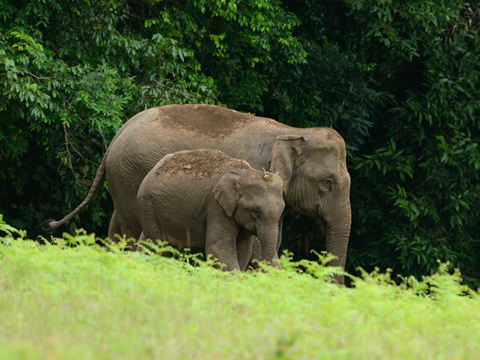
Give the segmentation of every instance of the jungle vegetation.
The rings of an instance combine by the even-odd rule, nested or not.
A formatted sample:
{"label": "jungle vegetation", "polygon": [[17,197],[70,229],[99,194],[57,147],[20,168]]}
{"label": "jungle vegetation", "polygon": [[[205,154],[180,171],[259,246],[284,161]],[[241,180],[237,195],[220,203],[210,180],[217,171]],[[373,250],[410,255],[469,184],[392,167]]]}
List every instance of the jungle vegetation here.
{"label": "jungle vegetation", "polygon": [[[134,114],[151,107],[174,103],[211,103],[272,118],[297,127],[326,126],[336,128],[347,141],[353,220],[346,270],[354,274],[358,265],[370,271],[375,266],[406,275],[429,275],[438,270],[437,258],[460,270],[465,281],[475,288],[480,286],[480,148],[480,4],[457,0],[132,0],[2,0],[0,6],[0,213],[10,225],[27,230],[30,238],[42,234],[36,224],[52,216],[58,220],[76,207],[85,197],[103,155],[116,131]],[[295,259],[313,258],[309,250],[325,248],[313,221],[289,212],[285,223],[283,248],[293,252]],[[106,184],[96,198],[80,216],[54,232],[55,236],[81,227],[102,237],[106,236],[112,205]]]}

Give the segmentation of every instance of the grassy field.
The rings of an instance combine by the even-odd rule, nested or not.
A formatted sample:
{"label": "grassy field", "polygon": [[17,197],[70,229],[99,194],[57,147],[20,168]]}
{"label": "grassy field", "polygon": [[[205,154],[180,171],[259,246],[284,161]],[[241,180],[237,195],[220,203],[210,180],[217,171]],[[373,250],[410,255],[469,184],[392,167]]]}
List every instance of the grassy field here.
{"label": "grassy field", "polygon": [[299,264],[283,259],[284,270],[267,269],[267,271],[242,274],[225,274],[205,263],[193,267],[191,258],[184,256],[183,261],[138,253],[124,252],[116,248],[109,252],[94,243],[94,235],[81,235],[56,241],[56,245],[40,245],[35,242],[7,237],[0,239],[0,359],[309,359],[480,359],[480,294],[461,285],[459,273],[449,274],[445,264],[440,266],[439,273],[418,283],[411,279],[398,287],[390,280],[388,274],[367,274],[354,280],[355,288],[341,288],[327,281],[333,270],[313,262],[303,262],[303,272],[299,270]]}

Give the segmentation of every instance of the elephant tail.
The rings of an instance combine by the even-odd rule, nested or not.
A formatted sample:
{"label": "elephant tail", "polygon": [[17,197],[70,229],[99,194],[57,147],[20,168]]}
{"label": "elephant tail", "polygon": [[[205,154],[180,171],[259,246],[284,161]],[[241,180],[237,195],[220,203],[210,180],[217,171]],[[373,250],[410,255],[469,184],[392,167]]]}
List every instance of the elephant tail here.
{"label": "elephant tail", "polygon": [[92,201],[99,189],[100,185],[105,177],[106,171],[106,161],[108,150],[103,158],[101,163],[97,171],[97,173],[93,183],[87,196],[83,202],[73,211],[68,215],[61,220],[57,221],[53,219],[49,219],[44,221],[37,226],[41,227],[45,231],[51,231],[57,228],[62,225],[77,214]]}

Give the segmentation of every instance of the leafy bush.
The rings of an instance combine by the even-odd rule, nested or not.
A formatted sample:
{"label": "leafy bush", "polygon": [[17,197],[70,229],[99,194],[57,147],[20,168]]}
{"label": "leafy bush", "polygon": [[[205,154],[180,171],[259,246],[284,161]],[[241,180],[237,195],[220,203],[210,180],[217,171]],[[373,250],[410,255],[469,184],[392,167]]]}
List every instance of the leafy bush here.
{"label": "leafy bush", "polygon": [[[320,255],[320,261],[291,262],[287,256],[282,257],[283,270],[264,267],[265,271],[245,273],[224,273],[212,267],[212,262],[197,261],[192,265],[192,256],[184,256],[184,261],[158,256],[123,251],[121,245],[110,245],[110,252],[96,243],[95,235],[79,231],[77,236],[54,237],[43,246],[32,240],[14,239],[9,235],[0,239],[0,353],[0,359],[67,359],[209,358],[242,359],[248,358],[295,359],[301,358],[340,359],[354,358],[425,359],[476,358],[480,348],[478,341],[473,340],[480,336],[480,294],[463,285],[458,270],[450,275],[446,264],[441,264],[436,273],[419,281],[411,277],[404,279],[399,286],[390,279],[390,274],[376,271],[353,277],[354,288],[339,287],[329,282],[334,269],[324,266],[328,259]],[[0,223],[0,231],[7,229],[5,223]]]}
{"label": "leafy bush", "polygon": [[369,263],[393,268],[398,272],[418,275],[434,273],[437,259],[449,261],[456,267],[461,268],[470,283],[479,286],[478,260],[480,255],[479,235],[480,153],[477,144],[480,140],[480,106],[477,100],[479,95],[480,71],[477,58],[480,51],[478,46],[480,22],[479,6],[460,1],[421,2],[348,0],[351,18],[356,23],[362,55],[377,65],[372,76],[391,97],[380,118],[376,119],[370,138],[363,149],[365,156],[355,161],[353,199],[358,215],[354,238],[356,249],[350,261],[365,264],[361,257],[368,258]]}

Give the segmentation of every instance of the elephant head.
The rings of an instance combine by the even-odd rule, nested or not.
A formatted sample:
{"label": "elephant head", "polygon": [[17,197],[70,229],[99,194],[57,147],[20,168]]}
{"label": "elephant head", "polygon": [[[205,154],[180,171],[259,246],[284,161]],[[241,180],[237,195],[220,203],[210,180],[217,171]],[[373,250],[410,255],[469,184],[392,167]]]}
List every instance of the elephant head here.
{"label": "elephant head", "polygon": [[231,218],[239,227],[246,230],[259,238],[262,248],[262,261],[272,262],[275,256],[281,232],[279,228],[285,205],[283,198],[283,181],[278,175],[270,173],[264,173],[257,171],[252,171],[253,174],[244,175],[231,171],[225,174],[217,184],[213,191],[215,198],[224,210],[227,216]]}
{"label": "elephant head", "polygon": [[[303,136],[289,135],[278,136],[274,143],[269,161],[269,170],[280,175],[284,183],[285,201],[288,205],[288,210],[294,210],[315,219],[326,238],[326,250],[339,258],[331,261],[328,265],[345,267],[346,253],[351,225],[350,188],[350,176],[346,167],[346,154],[344,140],[332,129],[318,128],[315,133]],[[343,277],[337,277],[338,283],[343,284]]]}

